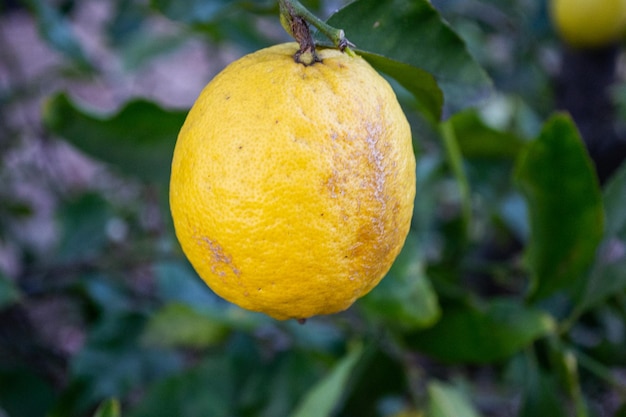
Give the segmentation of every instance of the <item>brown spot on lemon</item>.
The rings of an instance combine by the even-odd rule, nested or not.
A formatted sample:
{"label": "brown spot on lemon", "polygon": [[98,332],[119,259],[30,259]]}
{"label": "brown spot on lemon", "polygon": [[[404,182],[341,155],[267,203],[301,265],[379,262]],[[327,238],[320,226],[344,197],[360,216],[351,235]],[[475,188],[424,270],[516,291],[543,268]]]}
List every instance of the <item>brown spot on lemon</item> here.
{"label": "brown spot on lemon", "polygon": [[204,237],[199,240],[201,245],[208,249],[207,253],[211,270],[211,272],[221,277],[225,277],[229,272],[237,276],[240,276],[240,271],[233,264],[231,256],[225,253],[223,248],[216,242],[206,237]]}

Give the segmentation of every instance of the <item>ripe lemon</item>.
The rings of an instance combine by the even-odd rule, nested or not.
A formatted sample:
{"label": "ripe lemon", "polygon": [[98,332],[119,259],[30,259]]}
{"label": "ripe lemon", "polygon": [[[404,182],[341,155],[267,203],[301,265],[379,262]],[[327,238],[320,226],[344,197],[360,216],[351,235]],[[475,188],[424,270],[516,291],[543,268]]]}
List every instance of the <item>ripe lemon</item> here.
{"label": "ripe lemon", "polygon": [[178,137],[172,162],[170,201],[176,234],[186,255],[200,276],[219,296],[246,309],[265,313],[277,319],[299,319],[342,311],[373,288],[387,272],[404,243],[411,221],[415,191],[415,162],[409,125],[389,84],[360,57],[352,57],[332,49],[318,50],[322,62],[307,66],[293,61],[298,44],[289,42],[258,51],[231,63],[206,86],[191,109]]}
{"label": "ripe lemon", "polygon": [[626,24],[626,0],[551,0],[550,6],[553,23],[562,39],[572,46],[580,48],[592,48],[607,45],[618,40],[623,35]]}

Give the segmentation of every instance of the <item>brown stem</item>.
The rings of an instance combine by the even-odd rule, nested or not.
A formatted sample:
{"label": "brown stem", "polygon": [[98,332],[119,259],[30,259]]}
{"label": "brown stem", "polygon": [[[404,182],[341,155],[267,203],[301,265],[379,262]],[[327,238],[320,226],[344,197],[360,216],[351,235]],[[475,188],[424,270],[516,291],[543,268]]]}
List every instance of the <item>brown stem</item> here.
{"label": "brown stem", "polygon": [[311,65],[317,62],[322,62],[317,54],[314,41],[308,23],[294,8],[292,2],[280,1],[281,11],[281,18],[286,29],[296,40],[299,44],[300,48],[294,56],[295,61],[304,65]]}

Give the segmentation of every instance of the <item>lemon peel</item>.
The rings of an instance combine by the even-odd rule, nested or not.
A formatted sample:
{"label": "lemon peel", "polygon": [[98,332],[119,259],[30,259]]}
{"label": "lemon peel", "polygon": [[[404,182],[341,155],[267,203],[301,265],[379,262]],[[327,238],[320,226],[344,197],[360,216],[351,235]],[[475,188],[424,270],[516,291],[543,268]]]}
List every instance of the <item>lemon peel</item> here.
{"label": "lemon peel", "polygon": [[355,300],[369,292],[386,274],[402,247],[410,227],[415,193],[415,164],[410,127],[391,87],[365,60],[330,49],[317,49],[321,61],[307,66],[294,61],[298,43],[287,43],[260,50],[231,63],[206,86],[190,111],[179,135],[173,157],[170,187],[170,203],[176,234],[185,254],[200,276],[219,296],[246,309],[265,313],[277,319],[304,319],[317,315],[334,313],[347,309]]}

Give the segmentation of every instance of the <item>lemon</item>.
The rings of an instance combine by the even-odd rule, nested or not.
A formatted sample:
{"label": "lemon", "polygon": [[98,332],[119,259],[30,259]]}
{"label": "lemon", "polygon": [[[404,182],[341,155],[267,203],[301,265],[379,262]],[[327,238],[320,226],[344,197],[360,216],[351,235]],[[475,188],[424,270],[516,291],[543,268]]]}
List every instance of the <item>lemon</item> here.
{"label": "lemon", "polygon": [[626,24],[626,0],[551,0],[550,5],[551,16],[555,27],[562,39],[572,46],[579,48],[592,48],[604,46],[616,42],[623,35]]}
{"label": "lemon", "polygon": [[179,134],[173,157],[170,188],[170,203],[176,234],[185,254],[201,278],[221,297],[246,309],[265,313],[277,319],[301,319],[345,310],[357,299],[370,291],[385,275],[402,247],[409,229],[415,193],[415,159],[412,147],[410,127],[391,87],[365,60],[330,49],[319,49],[320,62],[307,66],[293,61],[298,44],[287,43],[260,50],[231,63],[206,86],[192,107]]}

